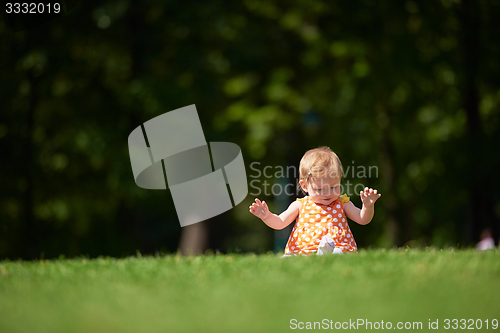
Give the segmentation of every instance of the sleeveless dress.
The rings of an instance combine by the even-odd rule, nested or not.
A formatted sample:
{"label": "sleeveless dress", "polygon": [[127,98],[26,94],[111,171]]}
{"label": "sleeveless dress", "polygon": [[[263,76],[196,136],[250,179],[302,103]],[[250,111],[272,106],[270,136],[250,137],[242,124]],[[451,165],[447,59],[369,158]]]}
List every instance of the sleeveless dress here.
{"label": "sleeveless dress", "polygon": [[349,201],[349,197],[344,194],[328,205],[317,204],[312,201],[309,196],[297,200],[302,204],[299,215],[293,228],[285,249],[285,255],[309,255],[317,252],[319,244],[323,236],[329,234],[335,243],[335,248],[339,248],[343,253],[352,252],[357,252],[357,246],[347,222],[343,208],[343,204]]}

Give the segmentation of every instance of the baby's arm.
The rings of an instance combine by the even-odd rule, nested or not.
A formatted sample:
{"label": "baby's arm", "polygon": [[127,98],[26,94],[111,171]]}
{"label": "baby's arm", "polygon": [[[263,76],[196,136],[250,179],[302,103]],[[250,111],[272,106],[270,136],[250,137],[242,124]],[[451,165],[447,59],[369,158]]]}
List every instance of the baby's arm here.
{"label": "baby's arm", "polygon": [[374,213],[374,204],[381,194],[377,194],[377,191],[367,187],[359,193],[363,204],[362,209],[357,208],[351,201],[347,202],[344,206],[344,210],[347,217],[359,224],[364,225],[368,224],[372,220]]}
{"label": "baby's arm", "polygon": [[279,216],[270,212],[266,203],[261,201],[256,198],[254,203],[249,207],[251,213],[260,218],[266,224],[273,229],[280,230],[284,228],[294,221],[298,215],[301,207],[301,203],[299,201],[295,201],[282,213]]}

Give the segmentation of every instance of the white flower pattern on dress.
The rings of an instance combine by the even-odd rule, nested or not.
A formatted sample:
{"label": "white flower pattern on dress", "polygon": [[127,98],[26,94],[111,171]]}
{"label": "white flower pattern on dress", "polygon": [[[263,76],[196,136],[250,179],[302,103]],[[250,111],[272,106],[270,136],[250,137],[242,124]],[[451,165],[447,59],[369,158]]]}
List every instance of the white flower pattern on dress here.
{"label": "white flower pattern on dress", "polygon": [[338,248],[344,252],[357,252],[357,245],[346,221],[345,214],[341,204],[348,201],[343,201],[339,198],[327,206],[314,203],[308,196],[298,200],[303,204],[298,219],[293,229],[289,240],[285,249],[285,253],[306,254],[315,253],[322,237],[328,234],[333,239],[336,244],[336,248]]}

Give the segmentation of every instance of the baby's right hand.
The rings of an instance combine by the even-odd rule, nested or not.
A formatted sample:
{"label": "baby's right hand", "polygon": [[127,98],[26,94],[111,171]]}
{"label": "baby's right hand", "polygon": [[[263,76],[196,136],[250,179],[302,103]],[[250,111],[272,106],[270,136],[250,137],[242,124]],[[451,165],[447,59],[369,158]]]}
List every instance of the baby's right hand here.
{"label": "baby's right hand", "polygon": [[251,213],[263,220],[263,219],[267,218],[271,214],[266,203],[264,202],[266,201],[262,202],[257,198],[256,198],[254,203],[249,207]]}

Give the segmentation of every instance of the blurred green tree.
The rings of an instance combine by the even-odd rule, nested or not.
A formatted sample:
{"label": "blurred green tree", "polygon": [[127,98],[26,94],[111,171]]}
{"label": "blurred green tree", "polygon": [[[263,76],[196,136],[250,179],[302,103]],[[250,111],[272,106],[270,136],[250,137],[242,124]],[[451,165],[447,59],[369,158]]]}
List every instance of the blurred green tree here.
{"label": "blurred green tree", "polygon": [[[360,246],[427,245],[444,246],[477,242],[481,229],[491,227],[499,239],[500,197],[496,190],[499,180],[494,176],[500,164],[496,146],[499,141],[499,30],[495,19],[500,13],[500,4],[495,1],[444,0],[432,3],[365,0],[359,3],[296,0],[291,2],[251,0],[236,2],[218,0],[189,2],[108,0],[82,2],[67,15],[44,25],[14,33],[0,20],[0,184],[0,257],[21,258],[52,257],[59,255],[128,255],[136,252],[177,251],[181,232],[168,191],[145,191],[133,183],[127,147],[127,135],[143,122],[165,112],[190,104],[196,104],[208,141],[232,141],[242,147],[249,176],[251,162],[260,162],[262,166],[297,165],[306,149],[328,144],[344,162],[346,190],[348,182],[378,188],[383,194],[370,227],[352,227]],[[272,248],[273,232],[246,211],[253,198],[249,197],[235,209],[202,224],[209,233],[207,247],[222,250],[266,251]],[[375,166],[372,176],[352,171]],[[273,202],[273,194],[260,198]],[[295,175],[289,175],[288,182],[295,183]],[[360,206],[360,200],[354,194],[352,200]]]}

